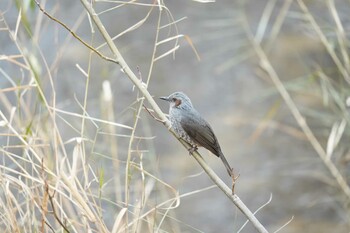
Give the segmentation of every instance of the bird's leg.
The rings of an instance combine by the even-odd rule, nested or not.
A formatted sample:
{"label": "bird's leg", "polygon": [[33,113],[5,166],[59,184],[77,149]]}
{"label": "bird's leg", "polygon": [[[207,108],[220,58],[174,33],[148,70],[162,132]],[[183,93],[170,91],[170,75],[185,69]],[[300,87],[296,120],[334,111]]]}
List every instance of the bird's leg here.
{"label": "bird's leg", "polygon": [[232,192],[232,196],[234,194],[234,190],[236,181],[239,177],[241,175],[239,174],[236,176],[234,175],[233,170],[232,168],[231,172],[232,184],[232,190],[231,188]]}
{"label": "bird's leg", "polygon": [[191,145],[191,146],[188,150],[190,155],[193,155],[194,152],[198,150],[198,147],[195,145]]}

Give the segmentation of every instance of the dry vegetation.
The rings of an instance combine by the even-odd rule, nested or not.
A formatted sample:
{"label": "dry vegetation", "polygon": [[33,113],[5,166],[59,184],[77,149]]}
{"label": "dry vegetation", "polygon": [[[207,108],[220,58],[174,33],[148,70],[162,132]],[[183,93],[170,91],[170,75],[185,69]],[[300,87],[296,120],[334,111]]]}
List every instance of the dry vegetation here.
{"label": "dry vegetation", "polygon": [[[153,64],[167,56],[173,56],[180,47],[179,40],[191,46],[193,53],[198,56],[190,37],[182,35],[176,24],[185,19],[174,19],[170,11],[162,1],[147,2],[97,1],[91,5],[88,1],[82,0],[73,4],[82,4],[74,25],[65,24],[65,18],[55,19],[50,17],[62,10],[57,2],[40,1],[40,6],[48,13],[44,15],[34,1],[7,1],[1,4],[0,15],[1,37],[11,42],[0,50],[0,231],[5,232],[182,232],[184,228],[191,232],[202,231],[178,220],[174,210],[181,204],[181,198],[207,191],[202,189],[180,195],[177,188],[165,182],[159,174],[153,142],[154,138],[147,121],[152,119],[148,113],[141,116],[146,104],[158,118],[165,119],[147,88],[152,82]],[[350,217],[349,163],[350,159],[348,142],[350,117],[346,101],[350,93],[349,38],[333,0],[328,1],[323,6],[331,21],[326,26],[318,21],[302,0],[286,0],[273,21],[271,17],[276,1],[268,1],[255,33],[249,26],[243,12],[240,18],[249,47],[246,53],[257,58],[258,75],[274,85],[303,133],[302,137],[310,143],[319,159],[325,165],[324,173],[314,176],[331,187],[339,208]],[[309,112],[293,98],[293,94],[308,91],[299,86],[282,81],[270,57],[274,42],[283,28],[284,23],[292,13],[304,26],[304,32],[324,46],[333,67],[323,67],[317,63],[308,68],[310,81],[319,92],[314,98],[322,103],[322,107]],[[100,97],[92,111],[89,105],[90,82],[94,77],[90,73],[94,64],[109,63],[121,70],[120,75],[128,76],[134,87],[132,105],[116,108],[113,88],[108,80],[104,81]],[[82,64],[76,64],[80,77],[71,81],[71,85],[81,85],[81,95],[71,101],[80,108],[71,112],[70,105],[57,100],[59,81],[58,76],[60,60],[64,49],[72,49],[67,45],[72,41],[81,45],[89,52]],[[113,41],[135,30],[141,30],[155,38],[147,72],[128,67],[117,47],[112,46]],[[127,7],[144,8],[146,12],[139,20],[111,37],[103,31],[99,31],[99,16],[112,12],[117,13]],[[52,44],[60,42],[56,57],[47,58],[41,47],[41,37],[52,25],[59,25],[57,34],[52,35]],[[78,32],[83,23],[92,29],[90,35],[82,37]],[[257,126],[257,131],[262,131],[273,123],[272,116]],[[233,66],[238,59],[233,57],[222,69]],[[319,122],[322,128],[314,129],[308,122]],[[153,21],[153,28],[143,28],[145,21]],[[65,40],[54,38],[65,32]],[[85,14],[98,8],[98,14]],[[267,228],[270,232],[277,231],[282,225],[274,229]],[[244,225],[237,228],[244,233]],[[271,30],[267,31],[267,24],[272,25]],[[318,135],[315,131],[329,133]],[[218,180],[208,169],[208,174]],[[227,187],[221,187],[227,194]],[[143,127],[138,126],[143,119]],[[220,185],[220,179],[215,184]]]}

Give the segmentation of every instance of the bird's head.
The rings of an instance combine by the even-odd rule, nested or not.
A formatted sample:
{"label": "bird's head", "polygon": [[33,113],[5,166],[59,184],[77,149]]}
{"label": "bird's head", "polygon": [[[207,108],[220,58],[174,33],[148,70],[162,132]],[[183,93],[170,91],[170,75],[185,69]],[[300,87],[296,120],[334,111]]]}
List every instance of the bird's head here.
{"label": "bird's head", "polygon": [[160,97],[160,99],[167,101],[170,103],[170,108],[186,109],[190,109],[193,108],[192,104],[190,100],[184,93],[180,92],[176,92],[174,93],[173,93],[167,97]]}

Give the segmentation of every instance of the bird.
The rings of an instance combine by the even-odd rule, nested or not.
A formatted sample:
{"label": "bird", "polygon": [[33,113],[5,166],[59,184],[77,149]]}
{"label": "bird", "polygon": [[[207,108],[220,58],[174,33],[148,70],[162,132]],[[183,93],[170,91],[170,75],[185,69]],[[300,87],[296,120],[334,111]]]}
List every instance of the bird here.
{"label": "bird", "polygon": [[200,115],[198,111],[194,108],[190,99],[187,95],[182,92],[175,92],[166,97],[160,97],[160,99],[164,100],[170,103],[169,114],[169,119],[171,123],[171,126],[177,135],[192,146],[189,150],[190,154],[191,154],[199,148],[197,147],[203,147],[205,148],[221,159],[230,177],[234,178],[233,170],[229,164],[222,151],[217,138],[212,129],[209,123]]}

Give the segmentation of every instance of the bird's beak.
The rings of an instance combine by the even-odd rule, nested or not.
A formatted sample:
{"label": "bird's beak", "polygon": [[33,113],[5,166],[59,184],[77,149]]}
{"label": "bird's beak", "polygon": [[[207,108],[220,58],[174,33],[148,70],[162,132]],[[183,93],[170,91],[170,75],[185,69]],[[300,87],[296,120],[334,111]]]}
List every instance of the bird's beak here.
{"label": "bird's beak", "polygon": [[169,98],[167,97],[160,97],[160,99],[167,101],[169,101]]}

